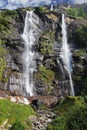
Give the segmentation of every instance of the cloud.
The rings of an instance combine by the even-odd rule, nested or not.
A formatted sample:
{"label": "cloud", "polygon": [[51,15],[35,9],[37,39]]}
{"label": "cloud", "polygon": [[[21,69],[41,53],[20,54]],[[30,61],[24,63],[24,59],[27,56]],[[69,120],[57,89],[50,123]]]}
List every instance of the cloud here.
{"label": "cloud", "polygon": [[7,0],[0,0],[0,8],[4,7],[8,4]]}
{"label": "cloud", "polygon": [[12,9],[10,10],[15,9],[19,7],[28,7],[29,5],[29,7],[33,6],[46,5],[50,4],[51,2],[51,0],[0,0],[0,8]]}
{"label": "cloud", "polygon": [[87,0],[72,0],[76,3],[87,3]]}
{"label": "cloud", "polygon": [[10,10],[15,9],[21,7],[30,7],[34,6],[32,7],[42,5],[47,5],[51,4],[52,1],[57,3],[61,3],[66,2],[64,3],[69,3],[69,4],[74,2],[75,3],[87,3],[87,0],[0,0],[0,8],[4,9],[2,8],[8,9],[12,9]]}

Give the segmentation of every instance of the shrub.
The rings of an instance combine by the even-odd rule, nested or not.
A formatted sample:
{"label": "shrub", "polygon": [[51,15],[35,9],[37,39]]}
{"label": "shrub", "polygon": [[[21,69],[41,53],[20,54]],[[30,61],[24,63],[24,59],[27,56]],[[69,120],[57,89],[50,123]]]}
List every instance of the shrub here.
{"label": "shrub", "polygon": [[59,107],[57,106],[56,111],[58,115],[50,124],[48,124],[47,130],[87,130],[87,105],[85,105],[84,98],[82,97],[69,97],[65,98],[60,104]]}
{"label": "shrub", "polygon": [[71,8],[67,9],[67,12],[68,14],[76,17],[79,18],[87,19],[87,14],[84,10],[83,8]]}
{"label": "shrub", "polygon": [[87,105],[84,105],[72,111],[71,115],[67,122],[68,128],[70,130],[87,130]]}
{"label": "shrub", "polygon": [[87,47],[87,25],[83,26],[77,29],[76,33],[74,35],[74,40],[78,46],[83,48]]}

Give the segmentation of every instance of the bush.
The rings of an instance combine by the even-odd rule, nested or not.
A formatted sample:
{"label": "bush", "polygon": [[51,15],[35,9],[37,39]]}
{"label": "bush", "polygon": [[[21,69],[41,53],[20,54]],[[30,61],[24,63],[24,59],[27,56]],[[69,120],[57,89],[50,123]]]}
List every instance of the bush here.
{"label": "bush", "polygon": [[87,105],[84,104],[87,102],[85,102],[83,97],[68,97],[66,98],[60,103],[59,108],[58,105],[56,109],[59,109],[55,111],[57,112],[56,113],[59,115],[49,124],[48,125],[47,130],[87,130]]}
{"label": "bush", "polygon": [[87,25],[83,26],[77,29],[76,33],[74,34],[74,38],[73,38],[76,43],[78,46],[83,48],[87,47]]}
{"label": "bush", "polygon": [[68,128],[70,130],[87,130],[87,105],[84,106],[84,105],[80,107],[79,108],[74,110],[75,111],[72,111],[71,115],[67,122]]}
{"label": "bush", "polygon": [[16,121],[9,130],[25,130],[25,128],[23,124],[19,121]]}
{"label": "bush", "polygon": [[83,8],[71,8],[67,9],[67,12],[68,14],[76,17],[79,18],[87,19],[87,14],[84,10]]}

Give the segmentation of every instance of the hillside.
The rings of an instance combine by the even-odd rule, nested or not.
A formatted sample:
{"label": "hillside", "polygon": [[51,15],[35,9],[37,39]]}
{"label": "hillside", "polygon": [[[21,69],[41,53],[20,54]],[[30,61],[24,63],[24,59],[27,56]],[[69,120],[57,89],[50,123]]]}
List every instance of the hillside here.
{"label": "hillside", "polygon": [[[64,7],[64,5],[60,5],[54,10],[50,11],[48,6],[43,6],[32,8],[20,8],[16,10],[1,10],[0,15],[0,98],[0,120],[1,130],[5,129],[12,130],[20,130],[19,127],[22,129],[39,130],[73,130],[73,129],[78,130],[87,129],[86,125],[87,121],[86,117],[87,113],[86,105],[87,101],[87,39],[87,15],[86,10],[82,9],[83,5],[75,7]],[[72,86],[73,88],[74,94],[72,94]],[[81,117],[78,120],[78,114]],[[84,113],[81,112],[84,111]],[[63,120],[63,122],[60,121]]]}

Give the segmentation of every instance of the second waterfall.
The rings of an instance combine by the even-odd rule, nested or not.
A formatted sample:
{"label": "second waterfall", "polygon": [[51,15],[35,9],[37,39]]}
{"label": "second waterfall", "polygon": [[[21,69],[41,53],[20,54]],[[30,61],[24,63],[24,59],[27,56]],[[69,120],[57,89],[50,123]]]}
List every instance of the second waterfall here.
{"label": "second waterfall", "polygon": [[66,24],[65,21],[64,14],[62,14],[62,45],[61,52],[60,56],[64,64],[64,67],[67,72],[68,72],[70,83],[70,91],[71,89],[70,94],[72,96],[76,95],[75,94],[73,86],[72,78],[71,74],[72,70],[72,63],[71,65],[72,61],[72,58],[70,50],[68,45],[67,38]]}
{"label": "second waterfall", "polygon": [[24,41],[24,46],[23,61],[23,65],[24,81],[24,88],[27,94],[29,94],[29,96],[33,96],[34,94],[34,89],[33,89],[34,87],[33,74],[35,70],[36,66],[35,59],[34,60],[35,53],[33,49],[33,47],[35,39],[33,34],[34,32],[33,16],[33,11],[27,11],[25,21],[24,31],[23,32],[22,37]]}

